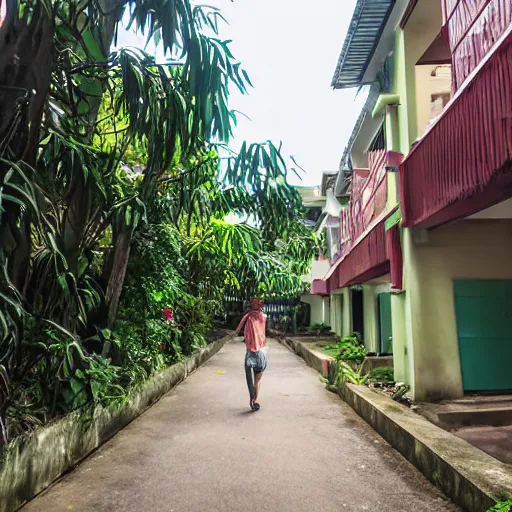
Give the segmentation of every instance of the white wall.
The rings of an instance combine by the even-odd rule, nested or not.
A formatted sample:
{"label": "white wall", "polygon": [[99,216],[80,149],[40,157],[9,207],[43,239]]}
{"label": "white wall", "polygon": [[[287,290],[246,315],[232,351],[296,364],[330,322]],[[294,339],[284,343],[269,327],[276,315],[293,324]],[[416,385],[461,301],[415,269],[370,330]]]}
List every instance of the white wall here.
{"label": "white wall", "polygon": [[329,270],[330,268],[330,262],[327,258],[323,260],[314,260],[312,264],[312,268],[311,272],[313,280],[319,279],[323,279]]}
{"label": "white wall", "polygon": [[310,311],[311,315],[310,318],[310,325],[317,323],[321,323],[330,324],[330,310],[329,297],[317,295],[306,294],[301,296],[301,301],[310,305],[311,306]]}

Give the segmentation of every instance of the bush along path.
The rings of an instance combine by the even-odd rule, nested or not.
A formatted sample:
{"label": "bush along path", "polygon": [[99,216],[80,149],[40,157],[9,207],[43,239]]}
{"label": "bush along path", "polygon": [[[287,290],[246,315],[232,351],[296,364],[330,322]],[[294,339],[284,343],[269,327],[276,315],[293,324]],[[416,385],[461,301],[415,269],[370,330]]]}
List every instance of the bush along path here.
{"label": "bush along path", "polygon": [[325,383],[329,388],[333,385],[333,390],[337,390],[338,385],[342,382],[348,382],[354,384],[360,384],[369,386],[386,394],[395,400],[409,406],[413,404],[405,396],[409,388],[405,384],[395,382],[393,368],[384,366],[375,368],[368,371],[364,371],[364,361],[368,354],[366,349],[359,335],[355,332],[352,336],[340,337],[336,343],[325,345],[321,347],[322,352],[327,354],[335,360],[336,368],[334,383],[324,379]]}
{"label": "bush along path", "polygon": [[[236,125],[236,113],[229,109],[229,92],[234,88],[245,94],[251,87],[250,77],[222,38],[222,14],[216,8],[194,5],[188,0],[9,0],[1,4],[6,10],[0,29],[0,443],[4,444],[21,433],[86,404],[127,400],[131,390],[154,373],[202,347],[207,336],[223,317],[223,298],[231,293],[294,296],[302,290],[301,277],[321,244],[302,222],[304,214],[300,195],[288,182],[289,172],[279,147],[270,142],[243,143],[238,153],[226,149]],[[115,47],[117,33],[123,28],[141,34],[164,51],[166,59],[159,61],[141,49]]]}

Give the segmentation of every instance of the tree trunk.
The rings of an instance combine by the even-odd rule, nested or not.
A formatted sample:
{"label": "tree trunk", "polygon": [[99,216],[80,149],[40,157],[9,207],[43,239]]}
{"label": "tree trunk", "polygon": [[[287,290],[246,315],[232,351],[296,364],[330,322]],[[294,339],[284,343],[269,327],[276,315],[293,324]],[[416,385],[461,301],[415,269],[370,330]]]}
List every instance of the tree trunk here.
{"label": "tree trunk", "polygon": [[116,238],[114,252],[112,269],[108,283],[106,294],[106,301],[109,308],[108,319],[108,327],[113,329],[117,316],[121,294],[124,282],[129,259],[131,238],[131,231],[127,230],[121,230]]}

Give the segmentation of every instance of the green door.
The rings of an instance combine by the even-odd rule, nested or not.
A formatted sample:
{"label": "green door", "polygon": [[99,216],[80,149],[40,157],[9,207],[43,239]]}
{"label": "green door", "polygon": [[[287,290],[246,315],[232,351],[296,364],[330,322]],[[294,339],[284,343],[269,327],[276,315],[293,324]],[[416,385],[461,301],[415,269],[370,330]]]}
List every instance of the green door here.
{"label": "green door", "polygon": [[379,315],[379,327],[380,349],[380,353],[392,353],[392,327],[391,304],[391,293],[382,293],[378,295]]}
{"label": "green door", "polygon": [[456,314],[464,391],[512,391],[512,280],[456,280],[454,284]]}

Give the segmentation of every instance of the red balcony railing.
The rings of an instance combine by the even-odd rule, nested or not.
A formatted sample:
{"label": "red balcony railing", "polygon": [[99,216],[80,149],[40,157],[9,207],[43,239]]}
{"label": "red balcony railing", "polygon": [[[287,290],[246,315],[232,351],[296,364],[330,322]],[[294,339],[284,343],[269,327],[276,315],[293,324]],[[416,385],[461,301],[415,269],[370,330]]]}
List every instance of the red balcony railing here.
{"label": "red balcony railing", "polygon": [[512,4],[510,0],[444,0],[445,24],[443,30],[448,39],[452,55],[452,73],[454,90],[458,90],[465,80],[491,50],[512,22]]}
{"label": "red balcony railing", "polygon": [[400,199],[403,221],[406,226],[433,227],[455,219],[467,216],[511,196],[508,187],[512,178],[510,170],[512,158],[512,32],[509,27],[502,41],[482,63],[472,79],[454,98],[441,116],[400,166]]}
{"label": "red balcony railing", "polygon": [[323,282],[313,283],[312,289],[314,293],[325,293],[320,290],[332,290],[378,277],[389,272],[390,266],[388,254],[384,221],[388,213],[386,209],[387,195],[387,177],[386,166],[396,164],[398,154],[380,150],[369,154],[370,170],[355,170],[352,176],[351,196],[349,206],[343,209],[340,215],[339,246],[339,252]]}

